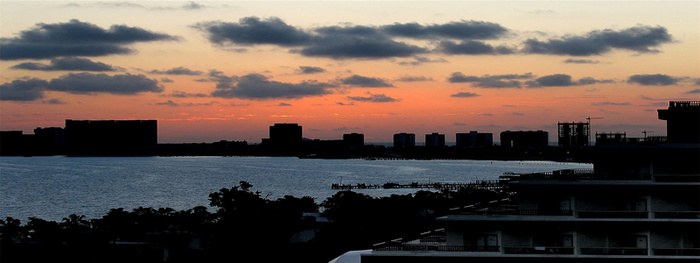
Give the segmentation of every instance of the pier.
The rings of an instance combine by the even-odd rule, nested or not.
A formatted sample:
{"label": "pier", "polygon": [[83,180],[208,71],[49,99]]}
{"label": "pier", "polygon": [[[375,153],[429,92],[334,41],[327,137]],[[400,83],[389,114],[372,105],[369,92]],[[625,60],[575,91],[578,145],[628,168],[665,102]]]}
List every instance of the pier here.
{"label": "pier", "polygon": [[503,189],[503,184],[496,180],[485,180],[481,181],[476,181],[465,183],[441,183],[437,182],[433,183],[422,183],[414,182],[407,184],[392,183],[390,182],[382,184],[332,184],[332,189],[337,190],[367,189],[400,189],[404,188],[419,189],[454,190],[467,189],[490,190],[499,191]]}

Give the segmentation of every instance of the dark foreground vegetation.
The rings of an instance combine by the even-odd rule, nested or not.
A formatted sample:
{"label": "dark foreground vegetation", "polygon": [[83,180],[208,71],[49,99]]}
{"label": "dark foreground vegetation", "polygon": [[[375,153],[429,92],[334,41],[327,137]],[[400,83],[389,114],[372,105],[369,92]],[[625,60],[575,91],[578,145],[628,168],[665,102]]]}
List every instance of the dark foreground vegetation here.
{"label": "dark foreground vegetation", "polygon": [[9,217],[0,221],[0,263],[17,262],[326,262],[348,250],[369,249],[373,244],[400,237],[410,237],[424,231],[436,229],[435,217],[446,214],[449,208],[502,198],[499,193],[480,190],[443,191],[439,192],[421,191],[411,194],[376,198],[350,191],[339,192],[318,204],[313,198],[287,196],[274,200],[268,200],[252,190],[252,185],[247,182],[240,182],[239,186],[223,189],[208,196],[213,212],[202,206],[180,211],[168,208],[137,208],[130,212],[120,208],[111,210],[101,218],[88,220],[83,216],[73,214],[58,222],[32,217],[25,223]]}

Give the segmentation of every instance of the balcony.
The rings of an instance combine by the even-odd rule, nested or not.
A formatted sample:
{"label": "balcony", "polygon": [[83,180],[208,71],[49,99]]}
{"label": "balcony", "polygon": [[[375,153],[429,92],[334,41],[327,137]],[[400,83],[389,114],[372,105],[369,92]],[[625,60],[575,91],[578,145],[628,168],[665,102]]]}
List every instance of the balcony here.
{"label": "balcony", "polygon": [[560,254],[558,255],[574,254],[574,247],[554,247],[536,246],[534,247],[504,247],[504,253],[507,254]]}
{"label": "balcony", "polygon": [[584,255],[648,255],[648,248],[622,247],[594,247],[592,248],[581,248],[581,254]]}
{"label": "balcony", "polygon": [[665,219],[700,219],[700,211],[662,211],[658,212],[654,212],[654,218]]}
{"label": "balcony", "polygon": [[648,218],[649,213],[646,211],[578,211],[578,218]]}
{"label": "balcony", "polygon": [[664,249],[658,248],[660,249],[653,249],[653,254],[659,256],[700,256],[700,248],[662,248]]}

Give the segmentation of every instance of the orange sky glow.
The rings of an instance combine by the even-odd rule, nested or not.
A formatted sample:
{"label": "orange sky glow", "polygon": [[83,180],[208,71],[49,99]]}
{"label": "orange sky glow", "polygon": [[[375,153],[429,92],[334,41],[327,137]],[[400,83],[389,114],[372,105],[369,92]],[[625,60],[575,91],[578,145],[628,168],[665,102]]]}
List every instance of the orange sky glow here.
{"label": "orange sky glow", "polygon": [[642,131],[650,131],[649,135],[666,135],[665,122],[657,119],[656,109],[666,108],[669,100],[700,100],[700,2],[696,1],[448,1],[375,1],[202,1],[192,2],[158,1],[0,1],[0,130],[21,130],[30,135],[35,127],[63,127],[66,119],[86,120],[109,119],[158,119],[160,143],[201,142],[232,140],[256,143],[268,136],[268,127],[276,123],[300,123],[305,138],[340,139],[344,133],[364,133],[366,142],[390,142],[394,133],[411,132],[421,142],[425,133],[445,133],[448,141],[454,141],[455,133],[474,131],[498,133],[507,130],[546,130],[555,142],[557,122],[583,122],[590,116],[592,132],[627,132],[628,137],[643,137]]}

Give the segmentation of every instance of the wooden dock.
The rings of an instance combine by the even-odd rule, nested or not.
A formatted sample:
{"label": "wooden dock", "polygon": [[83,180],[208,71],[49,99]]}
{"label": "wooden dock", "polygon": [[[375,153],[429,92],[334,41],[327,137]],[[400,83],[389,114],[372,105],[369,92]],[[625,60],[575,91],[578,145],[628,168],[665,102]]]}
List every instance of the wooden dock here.
{"label": "wooden dock", "polygon": [[332,184],[332,189],[337,190],[368,189],[401,189],[403,188],[420,189],[454,190],[467,189],[492,190],[499,191],[503,189],[503,184],[496,180],[488,180],[484,181],[477,181],[465,183],[421,183],[415,182],[407,184],[392,183],[378,184]]}

